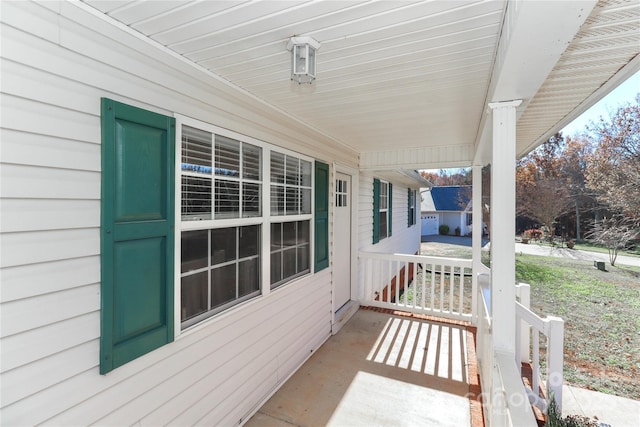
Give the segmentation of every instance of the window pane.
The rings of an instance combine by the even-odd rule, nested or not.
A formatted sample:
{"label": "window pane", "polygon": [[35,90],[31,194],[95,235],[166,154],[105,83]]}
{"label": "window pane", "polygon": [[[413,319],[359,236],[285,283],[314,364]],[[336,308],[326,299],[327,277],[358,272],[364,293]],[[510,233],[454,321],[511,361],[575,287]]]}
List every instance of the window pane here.
{"label": "window pane", "polygon": [[247,179],[256,180],[261,180],[261,159],[262,149],[258,147],[248,144],[243,144],[243,178]]}
{"label": "window pane", "polygon": [[217,229],[211,230],[211,264],[214,265],[234,260],[236,259],[236,228],[226,228],[222,229]]}
{"label": "window pane", "polygon": [[295,215],[299,214],[299,189],[295,187],[286,187],[286,215]]}
{"label": "window pane", "polygon": [[261,215],[261,206],[260,202],[261,192],[261,184],[246,183],[242,183],[243,193],[243,217],[256,217]]}
{"label": "window pane", "polygon": [[297,242],[297,231],[296,222],[291,222],[282,224],[283,232],[283,247],[295,246]]}
{"label": "window pane", "polygon": [[235,299],[236,297],[236,263],[229,265],[213,269],[211,272],[212,281],[211,286],[211,308],[217,307]]}
{"label": "window pane", "polygon": [[301,273],[310,269],[309,264],[309,245],[305,245],[298,247],[297,256],[297,273]]}
{"label": "window pane", "polygon": [[379,215],[380,215],[379,228],[379,238],[382,239],[387,237],[387,212],[380,212]]}
{"label": "window pane", "polygon": [[296,274],[298,272],[296,262],[297,258],[296,253],[297,252],[295,247],[283,251],[283,277],[286,278],[290,277]]}
{"label": "window pane", "polygon": [[253,258],[239,263],[239,281],[238,298],[259,290],[259,267],[260,263],[258,258]]}
{"label": "window pane", "polygon": [[311,187],[311,174],[312,166],[311,162],[300,160],[301,174],[301,183],[299,183],[303,186]]}
{"label": "window pane", "polygon": [[271,152],[271,181],[275,183],[284,183],[284,155],[276,152]]}
{"label": "window pane", "polygon": [[218,135],[215,136],[215,171],[216,175],[219,175],[235,177],[240,177],[240,143],[235,140]]}
{"label": "window pane", "polygon": [[310,239],[310,222],[308,221],[301,221],[297,223],[298,228],[297,231],[297,244],[300,244],[309,243]]}
{"label": "window pane", "polygon": [[206,267],[208,266],[208,230],[201,230],[197,231],[182,232],[181,245],[181,272],[186,272]]}
{"label": "window pane", "polygon": [[310,214],[311,212],[311,189],[303,189],[305,188],[301,189],[301,213],[304,214]]}
{"label": "window pane", "polygon": [[211,175],[211,154],[212,134],[208,132],[197,129],[187,126],[182,126],[182,161],[181,170],[186,171]]}
{"label": "window pane", "polygon": [[282,223],[271,223],[271,251],[277,250],[282,247]]}
{"label": "window pane", "polygon": [[206,311],[207,311],[208,276],[208,271],[199,273],[181,278],[181,320],[184,321]]}
{"label": "window pane", "polygon": [[286,183],[290,185],[300,185],[300,180],[299,159],[294,157],[286,156]]}
{"label": "window pane", "polygon": [[215,185],[215,210],[216,218],[235,218],[239,217],[239,210],[240,206],[239,201],[239,182],[217,179]]}
{"label": "window pane", "polygon": [[282,252],[276,252],[271,254],[271,283],[272,285],[282,280]]}
{"label": "window pane", "polygon": [[244,258],[258,255],[260,246],[260,226],[257,225],[253,226],[247,226],[239,228],[239,258]]}
{"label": "window pane", "polygon": [[207,178],[201,178],[182,176],[182,202],[181,211],[183,220],[192,220],[211,219],[211,179]]}
{"label": "window pane", "polygon": [[272,215],[284,215],[285,211],[284,208],[285,204],[284,197],[284,187],[280,186],[271,186],[271,211]]}

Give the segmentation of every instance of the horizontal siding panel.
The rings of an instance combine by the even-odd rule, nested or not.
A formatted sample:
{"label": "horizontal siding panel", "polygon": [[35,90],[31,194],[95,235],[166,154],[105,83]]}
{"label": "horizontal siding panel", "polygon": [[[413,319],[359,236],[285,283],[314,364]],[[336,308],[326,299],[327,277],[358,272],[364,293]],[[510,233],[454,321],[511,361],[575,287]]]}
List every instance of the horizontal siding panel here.
{"label": "horizontal siding panel", "polygon": [[13,96],[39,102],[43,104],[53,105],[73,111],[96,115],[100,114],[99,105],[96,105],[96,100],[100,95],[100,90],[78,81],[54,74],[45,70],[30,67],[14,61],[3,59],[1,63],[3,71],[3,92]]}
{"label": "horizontal siding panel", "polygon": [[1,187],[3,198],[44,198],[89,199],[100,200],[100,173],[75,170],[36,167],[32,166],[12,165],[4,164],[0,173],[2,180]]}
{"label": "horizontal siding panel", "polygon": [[7,302],[0,305],[0,334],[2,338],[78,316],[100,310],[100,284],[94,284],[86,286],[12,302]]}
{"label": "horizontal siding panel", "polygon": [[[310,355],[310,351],[307,347],[311,338],[324,330],[325,337],[329,337],[329,320],[327,316],[324,327],[312,316],[311,316],[303,321],[294,317],[275,327],[278,338],[274,337],[266,343],[269,347],[262,351],[238,354],[225,368],[228,372],[227,378],[220,384],[212,381],[200,382],[207,390],[197,402],[183,414],[170,422],[180,425],[198,425],[207,424],[202,417],[209,417],[210,421],[223,419],[237,405],[238,399],[243,399],[242,394],[237,392],[241,385],[247,382],[260,381],[261,373],[260,363],[253,365],[252,361],[259,355],[260,359],[269,360],[273,359],[277,360],[278,384],[298,367],[306,357],[300,357],[293,358],[293,354],[288,354],[286,359],[282,357],[291,351],[290,346],[294,340],[290,337],[300,337],[298,344],[303,345],[304,351],[304,356]],[[299,313],[307,313],[308,305],[302,304],[297,308]],[[253,366],[256,371],[242,372],[248,364]],[[211,402],[219,402],[213,412]],[[290,329],[291,325],[298,323],[299,327]],[[238,420],[245,414],[240,414],[236,416]]]}
{"label": "horizontal siding panel", "polygon": [[[234,383],[233,378],[230,382],[236,390],[223,401],[219,407],[207,414],[196,423],[199,425],[229,425],[238,424],[240,420],[247,416],[250,412],[252,408],[245,403],[244,407],[237,402],[246,402],[246,397],[250,392],[252,387],[249,383],[241,382],[240,385]],[[290,373],[295,371],[330,335],[321,324],[307,321],[305,324],[305,331],[307,336],[299,340],[300,348],[297,350],[299,354],[287,359],[283,365],[282,353],[278,354],[278,371]],[[261,377],[265,377],[260,369],[253,374],[251,383],[260,383]],[[278,387],[288,378],[288,375],[283,378],[278,378]],[[308,337],[315,337],[314,341],[308,341]],[[311,347],[311,351],[306,348]]]}
{"label": "horizontal siding panel", "polygon": [[[250,314],[242,319],[237,319],[231,327],[235,336],[242,340],[246,340],[245,332],[255,329],[262,331],[264,337],[257,339],[249,352],[255,356],[262,355],[257,360],[265,363],[270,359],[264,356],[264,348],[258,346],[265,338],[267,347],[271,343],[279,343],[280,337],[290,329],[282,326],[290,326],[291,322],[296,323],[301,315],[307,316],[301,309],[291,310],[302,299],[310,301],[319,301],[314,305],[318,307],[326,306],[326,315],[329,316],[329,289],[326,278],[315,278],[302,289],[292,294],[286,288],[287,294],[274,299],[270,295],[268,307],[248,311]],[[189,383],[198,381],[203,374],[213,369],[216,365],[204,360],[193,366],[192,374],[184,372],[172,378],[165,388],[172,390],[177,394],[172,397],[166,393],[155,396],[155,392],[149,393],[156,403],[157,409],[142,420],[143,425],[156,425],[161,424],[179,415],[179,408],[192,404],[193,399],[189,394]],[[212,350],[205,350],[220,340],[219,336],[213,334],[205,339],[212,342],[209,346],[199,337],[197,343],[204,343],[199,352],[216,351],[227,353],[227,343],[221,343]],[[261,325],[266,325],[268,329],[263,331]],[[229,335],[225,331],[221,330],[220,334]],[[330,323],[325,322],[327,329]],[[194,337],[188,336],[190,340]]]}
{"label": "horizontal siding panel", "polygon": [[100,260],[98,256],[89,256],[74,259],[70,259],[5,268],[1,270],[2,286],[2,291],[0,295],[0,302],[5,302],[28,298],[100,282]]}
{"label": "horizontal siding panel", "polygon": [[[0,369],[3,372],[31,363],[35,361],[98,338],[99,334],[100,317],[98,311],[81,316],[66,320],[5,338],[0,339],[0,344],[2,348],[2,365]],[[95,363],[96,367],[100,361],[96,359]],[[24,420],[21,424],[25,424]]]}
{"label": "horizontal siding panel", "polygon": [[57,41],[59,36],[59,32],[58,23],[50,18],[52,12],[32,2],[23,2],[18,6],[17,2],[3,2],[2,7],[2,21],[12,23],[28,29],[29,32],[40,38]]}
{"label": "horizontal siding panel", "polygon": [[7,233],[0,235],[0,249],[3,255],[0,261],[0,268],[36,263],[82,257],[93,255],[99,255],[100,237],[98,228],[90,228],[88,229],[47,231],[33,232]]}
{"label": "horizontal siding panel", "polygon": [[0,129],[0,136],[2,143],[2,162],[8,164],[40,166],[63,169],[69,169],[100,172],[101,168],[101,146],[97,143],[70,140],[56,137],[6,129]]}
{"label": "horizontal siding panel", "polygon": [[[9,95],[2,94],[0,98],[3,108],[1,126],[4,128],[74,140],[98,143],[100,142],[100,127],[99,116],[77,111],[70,110],[56,106],[44,104],[34,101]],[[95,100],[98,105],[99,100]]]}
{"label": "horizontal siding panel", "polygon": [[5,407],[38,392],[68,379],[85,371],[94,369],[99,359],[99,340],[94,339],[50,356],[11,370],[2,374],[2,393],[0,397],[0,407]]}
{"label": "horizontal siding panel", "polygon": [[100,226],[100,200],[73,200],[65,199],[61,200],[39,199],[2,199],[2,220],[0,224],[0,232],[9,232],[51,230],[98,227]]}
{"label": "horizontal siding panel", "polygon": [[[123,416],[131,422],[131,413],[150,413],[156,407],[160,415],[144,422],[150,424],[165,424],[195,402],[205,397],[193,392],[195,385],[206,375],[212,375],[209,383],[212,388],[236,371],[227,365],[245,354],[254,358],[272,343],[278,343],[288,324],[297,324],[301,316],[306,317],[305,306],[299,306],[299,300],[308,301],[311,306],[316,305],[325,306],[327,314],[327,335],[329,330],[329,311],[330,297],[328,284],[321,285],[311,277],[286,286],[277,298],[273,293],[266,299],[245,307],[225,317],[221,326],[211,321],[211,328],[201,328],[196,332],[178,340],[124,366],[106,376],[102,382],[89,381],[81,387],[85,389],[81,406],[74,406],[73,401],[67,402],[68,410],[45,421],[59,425],[98,423],[101,416],[117,409],[113,419]],[[66,383],[39,396],[38,400],[71,394],[76,394],[67,388],[72,385]],[[215,405],[211,399],[208,404]]]}

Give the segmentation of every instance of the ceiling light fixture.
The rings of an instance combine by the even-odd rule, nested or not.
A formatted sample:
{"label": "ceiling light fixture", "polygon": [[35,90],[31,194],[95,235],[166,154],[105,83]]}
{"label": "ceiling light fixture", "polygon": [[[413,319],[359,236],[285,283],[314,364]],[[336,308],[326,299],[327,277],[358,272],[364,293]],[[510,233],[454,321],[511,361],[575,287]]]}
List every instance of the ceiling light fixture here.
{"label": "ceiling light fixture", "polygon": [[292,37],[288,40],[287,49],[292,52],[292,58],[291,79],[301,84],[306,83],[311,84],[316,77],[316,52],[320,47],[320,43],[310,37],[305,36],[303,37]]}

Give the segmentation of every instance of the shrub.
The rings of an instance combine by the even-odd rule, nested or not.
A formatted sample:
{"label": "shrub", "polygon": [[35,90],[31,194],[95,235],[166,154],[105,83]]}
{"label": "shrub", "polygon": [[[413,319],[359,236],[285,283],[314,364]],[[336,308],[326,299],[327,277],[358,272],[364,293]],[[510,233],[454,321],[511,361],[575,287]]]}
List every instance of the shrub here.
{"label": "shrub", "polygon": [[539,240],[543,237],[543,233],[541,229],[530,229],[524,231],[524,237],[530,240]]}
{"label": "shrub", "polygon": [[450,228],[448,225],[444,224],[443,224],[439,226],[439,234],[442,235],[447,235],[449,232]]}
{"label": "shrub", "polygon": [[599,423],[587,417],[574,415],[569,415],[563,418],[558,409],[554,398],[549,405],[545,427],[598,427]]}

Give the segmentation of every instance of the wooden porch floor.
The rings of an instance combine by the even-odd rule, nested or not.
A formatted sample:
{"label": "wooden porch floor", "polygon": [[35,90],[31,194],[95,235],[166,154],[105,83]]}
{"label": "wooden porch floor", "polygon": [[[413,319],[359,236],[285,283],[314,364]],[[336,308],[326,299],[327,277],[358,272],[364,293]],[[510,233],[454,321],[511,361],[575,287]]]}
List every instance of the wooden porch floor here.
{"label": "wooden porch floor", "polygon": [[339,333],[329,339],[282,387],[247,423],[247,427],[278,426],[461,426],[484,427],[480,401],[480,390],[475,351],[475,329],[455,322],[381,309],[361,308]]}

